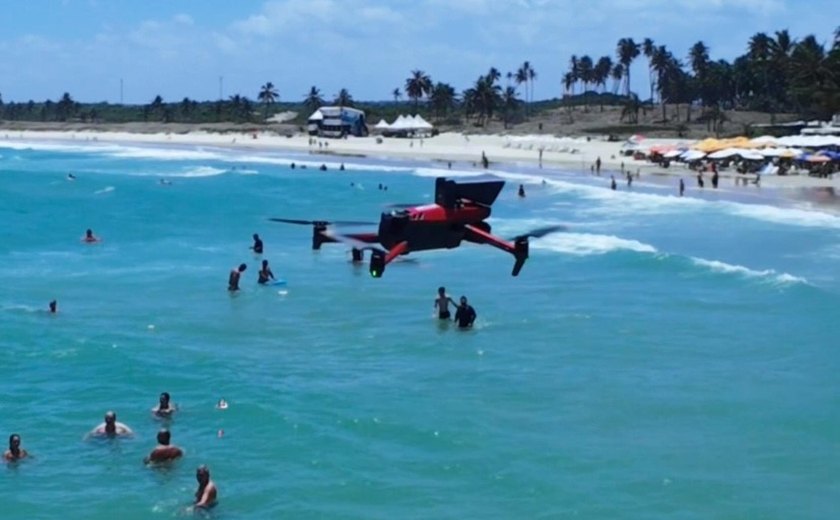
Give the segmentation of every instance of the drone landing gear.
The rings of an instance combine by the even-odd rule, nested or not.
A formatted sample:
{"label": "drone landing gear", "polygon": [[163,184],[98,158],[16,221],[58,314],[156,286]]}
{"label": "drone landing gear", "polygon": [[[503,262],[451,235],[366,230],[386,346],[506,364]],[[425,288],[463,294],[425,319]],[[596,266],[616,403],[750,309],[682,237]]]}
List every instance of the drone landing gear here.
{"label": "drone landing gear", "polygon": [[517,237],[514,242],[514,247],[513,254],[515,258],[515,263],[512,271],[512,275],[517,277],[529,255],[529,244],[528,237]]}
{"label": "drone landing gear", "polygon": [[373,278],[380,278],[384,272],[386,265],[398,256],[404,254],[408,253],[408,246],[407,242],[403,241],[394,246],[387,252],[378,248],[374,248],[371,250],[370,273]]}
{"label": "drone landing gear", "polygon": [[364,255],[363,251],[357,248],[353,248],[351,249],[352,261],[355,265],[357,263],[362,263],[364,260],[363,254]]}

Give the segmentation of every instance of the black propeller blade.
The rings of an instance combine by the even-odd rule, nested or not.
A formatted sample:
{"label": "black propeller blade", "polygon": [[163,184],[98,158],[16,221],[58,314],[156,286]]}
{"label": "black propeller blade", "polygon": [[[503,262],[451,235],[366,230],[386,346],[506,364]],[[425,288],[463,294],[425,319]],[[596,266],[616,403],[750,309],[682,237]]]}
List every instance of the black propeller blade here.
{"label": "black propeller blade", "polygon": [[407,209],[430,204],[429,202],[423,202],[419,203],[400,203],[388,204],[384,207],[394,209]]}
{"label": "black propeller blade", "polygon": [[270,221],[293,224],[304,225],[343,225],[347,226],[360,225],[375,225],[375,222],[365,221],[325,221],[303,220],[297,219],[275,218],[269,218]]}
{"label": "black propeller blade", "polygon": [[558,225],[552,225],[533,229],[525,233],[516,236],[513,240],[517,240],[525,238],[540,238],[554,233],[568,230],[568,226]]}

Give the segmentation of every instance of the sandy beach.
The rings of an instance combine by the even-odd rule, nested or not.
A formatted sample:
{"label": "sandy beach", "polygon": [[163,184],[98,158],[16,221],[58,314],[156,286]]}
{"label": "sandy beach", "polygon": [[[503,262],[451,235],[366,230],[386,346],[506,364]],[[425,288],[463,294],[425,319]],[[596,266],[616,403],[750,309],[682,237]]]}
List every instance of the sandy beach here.
{"label": "sandy beach", "polygon": [[[309,153],[322,158],[326,164],[340,162],[339,156],[424,160],[459,165],[480,166],[483,153],[493,165],[542,165],[547,177],[557,174],[556,170],[587,172],[599,157],[602,162],[602,174],[619,173],[622,168],[635,174],[680,177],[692,184],[694,175],[684,164],[674,163],[667,169],[644,160],[621,155],[623,142],[610,142],[605,138],[589,137],[556,137],[548,135],[470,135],[458,133],[444,133],[433,137],[408,139],[372,136],[360,138],[334,139],[317,139],[304,134],[284,136],[268,131],[225,133],[190,131],[182,133],[160,132],[152,133],[102,130],[66,131],[0,130],[3,139],[15,142],[71,142],[198,146],[209,146],[239,149],[253,149]],[[834,187],[837,181],[800,175],[788,176],[762,176],[761,187],[790,189]],[[692,140],[657,138],[644,141],[645,146],[668,145],[690,145]],[[738,175],[731,171],[723,171],[720,176],[725,179]]]}

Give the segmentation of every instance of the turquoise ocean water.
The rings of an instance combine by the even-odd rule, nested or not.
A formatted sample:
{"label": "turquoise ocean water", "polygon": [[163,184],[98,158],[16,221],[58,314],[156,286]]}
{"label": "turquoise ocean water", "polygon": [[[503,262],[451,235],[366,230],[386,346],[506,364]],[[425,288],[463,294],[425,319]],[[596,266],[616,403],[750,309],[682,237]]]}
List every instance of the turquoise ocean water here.
{"label": "turquoise ocean water", "polygon": [[[519,278],[510,278],[511,256],[479,245],[413,255],[390,266],[381,280],[350,264],[346,247],[335,245],[314,253],[309,249],[311,229],[267,222],[268,217],[377,220],[386,203],[429,201],[436,175],[473,176],[476,171],[456,164],[450,173],[433,165],[348,159],[347,171],[318,172],[311,157],[252,151],[119,145],[0,143],[0,356],[0,438],[17,431],[34,459],[0,468],[0,518],[169,518],[183,516],[195,489],[194,468],[207,463],[219,488],[220,501],[211,518],[658,518],[834,518],[840,508],[840,356],[838,349],[840,216],[774,201],[771,191],[723,189],[678,199],[673,188],[644,178],[630,190],[608,191],[604,180],[568,172],[515,169],[494,172],[510,181],[494,207],[493,229],[505,237],[547,223],[567,224],[569,232],[532,241],[532,256]],[[169,425],[186,458],[166,470],[147,469],[141,463],[162,424],[148,413],[163,390],[182,408]],[[437,286],[468,296],[479,314],[476,329],[465,333],[439,324],[431,314]],[[82,440],[110,408],[137,433],[133,439],[102,443]],[[286,289],[256,286],[257,258],[248,250],[253,232],[261,233],[274,273],[289,281]],[[232,297],[225,290],[229,269],[246,261],[242,292]],[[91,247],[78,241],[87,227],[105,240]],[[312,161],[308,170],[287,168],[292,161]],[[514,188],[522,181],[529,196],[520,201]],[[58,299],[59,314],[47,314],[47,302]],[[226,411],[214,409],[219,397],[231,403]]]}

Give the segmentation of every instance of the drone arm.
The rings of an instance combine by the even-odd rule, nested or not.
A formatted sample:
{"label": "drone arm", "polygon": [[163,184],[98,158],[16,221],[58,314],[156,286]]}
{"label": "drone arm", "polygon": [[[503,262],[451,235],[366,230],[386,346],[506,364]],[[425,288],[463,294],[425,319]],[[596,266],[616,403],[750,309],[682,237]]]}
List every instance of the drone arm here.
{"label": "drone arm", "polygon": [[466,233],[465,239],[477,243],[485,243],[512,254],[515,254],[515,245],[491,234],[473,225],[469,224],[465,225]]}
{"label": "drone arm", "polygon": [[512,243],[501,239],[479,228],[472,225],[465,225],[466,233],[465,239],[478,243],[484,243],[492,246],[512,254],[515,258],[515,263],[512,272],[512,276],[518,275],[528,257],[528,241],[527,237],[522,237],[518,238]]}

